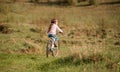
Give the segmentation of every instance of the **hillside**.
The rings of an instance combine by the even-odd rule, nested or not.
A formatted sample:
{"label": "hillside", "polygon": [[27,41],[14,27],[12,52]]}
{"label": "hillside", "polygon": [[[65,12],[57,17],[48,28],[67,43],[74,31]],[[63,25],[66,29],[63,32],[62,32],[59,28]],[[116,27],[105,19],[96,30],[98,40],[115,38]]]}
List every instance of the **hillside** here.
{"label": "hillside", "polygon": [[[115,4],[102,4],[98,6],[79,6],[75,7],[67,6],[59,6],[37,5],[30,3],[16,3],[12,4],[7,4],[6,8],[8,8],[8,10],[3,10],[6,12],[5,14],[1,12],[0,15],[0,72],[97,72],[119,72],[120,70],[120,34],[119,29],[120,31],[120,5],[119,3]],[[48,38],[47,35],[46,31],[49,24],[52,18],[55,18],[59,20],[59,25],[63,30],[64,31],[64,35],[62,35],[58,34],[60,41],[61,48],[60,51],[59,55],[55,58],[51,56],[48,58],[46,58],[45,51]]]}

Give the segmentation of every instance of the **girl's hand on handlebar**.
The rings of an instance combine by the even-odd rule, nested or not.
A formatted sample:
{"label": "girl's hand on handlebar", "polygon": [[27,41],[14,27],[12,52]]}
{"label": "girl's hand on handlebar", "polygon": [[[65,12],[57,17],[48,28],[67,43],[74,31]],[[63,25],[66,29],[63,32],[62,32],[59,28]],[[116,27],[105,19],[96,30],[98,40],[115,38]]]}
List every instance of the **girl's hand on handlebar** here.
{"label": "girl's hand on handlebar", "polygon": [[61,33],[63,36],[63,32],[58,32]]}

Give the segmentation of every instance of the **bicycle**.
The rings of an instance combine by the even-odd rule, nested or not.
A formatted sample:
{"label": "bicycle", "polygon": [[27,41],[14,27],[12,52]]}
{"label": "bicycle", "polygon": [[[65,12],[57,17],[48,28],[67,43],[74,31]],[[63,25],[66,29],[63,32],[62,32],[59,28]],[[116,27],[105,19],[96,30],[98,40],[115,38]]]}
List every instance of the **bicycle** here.
{"label": "bicycle", "polygon": [[55,57],[58,55],[60,46],[59,44],[59,40],[57,43],[57,47],[54,46],[54,44],[55,40],[52,36],[48,41],[46,49],[46,57],[48,57],[51,52],[52,54],[52,56]]}

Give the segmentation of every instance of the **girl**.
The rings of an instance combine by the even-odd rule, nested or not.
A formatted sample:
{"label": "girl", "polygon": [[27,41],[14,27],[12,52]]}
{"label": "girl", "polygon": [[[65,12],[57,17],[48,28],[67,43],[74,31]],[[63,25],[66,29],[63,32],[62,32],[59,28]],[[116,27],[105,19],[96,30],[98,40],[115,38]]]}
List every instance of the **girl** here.
{"label": "girl", "polygon": [[53,37],[55,40],[54,45],[55,43],[55,47],[57,47],[58,35],[57,37],[56,33],[58,30],[61,34],[63,31],[59,28],[58,24],[58,20],[57,19],[53,19],[52,18],[51,23],[48,29],[48,36],[49,38]]}

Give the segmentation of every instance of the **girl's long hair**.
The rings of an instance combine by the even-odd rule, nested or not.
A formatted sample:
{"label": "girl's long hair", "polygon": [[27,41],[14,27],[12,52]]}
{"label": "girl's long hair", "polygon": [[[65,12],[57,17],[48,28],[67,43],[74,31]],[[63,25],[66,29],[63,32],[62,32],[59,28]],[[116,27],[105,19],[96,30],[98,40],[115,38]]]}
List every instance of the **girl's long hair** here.
{"label": "girl's long hair", "polygon": [[52,19],[51,22],[50,26],[49,24],[48,33],[50,31],[53,24],[56,23],[56,19]]}
{"label": "girl's long hair", "polygon": [[48,31],[49,32],[50,31],[53,24],[52,22],[49,26]]}

